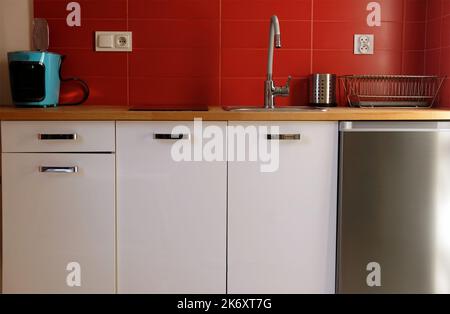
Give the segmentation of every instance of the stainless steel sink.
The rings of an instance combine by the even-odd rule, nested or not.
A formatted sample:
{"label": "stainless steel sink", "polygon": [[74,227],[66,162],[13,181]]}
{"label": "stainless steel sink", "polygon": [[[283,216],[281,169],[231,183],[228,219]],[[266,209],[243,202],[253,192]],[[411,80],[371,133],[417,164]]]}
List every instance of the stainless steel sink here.
{"label": "stainless steel sink", "polygon": [[249,107],[237,106],[235,107],[224,107],[224,109],[228,111],[239,112],[324,112],[328,111],[328,108],[315,107],[303,106],[292,106],[276,107],[271,109],[262,107]]}

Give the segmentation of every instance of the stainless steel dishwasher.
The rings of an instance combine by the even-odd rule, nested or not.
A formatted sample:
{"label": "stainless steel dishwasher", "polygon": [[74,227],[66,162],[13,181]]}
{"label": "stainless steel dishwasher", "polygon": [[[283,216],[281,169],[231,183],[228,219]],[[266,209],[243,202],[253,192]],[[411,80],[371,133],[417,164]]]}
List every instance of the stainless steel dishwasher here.
{"label": "stainless steel dishwasher", "polygon": [[337,291],[341,293],[450,293],[450,122],[340,122],[340,182],[339,193]]}

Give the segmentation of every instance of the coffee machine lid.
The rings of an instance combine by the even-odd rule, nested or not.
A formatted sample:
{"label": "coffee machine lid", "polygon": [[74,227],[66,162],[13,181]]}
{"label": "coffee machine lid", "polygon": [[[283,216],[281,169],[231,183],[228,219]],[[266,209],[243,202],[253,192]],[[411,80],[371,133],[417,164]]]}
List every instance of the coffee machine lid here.
{"label": "coffee machine lid", "polygon": [[35,50],[40,51],[47,51],[49,46],[49,29],[48,24],[46,19],[40,18],[35,18],[33,21],[33,45]]}

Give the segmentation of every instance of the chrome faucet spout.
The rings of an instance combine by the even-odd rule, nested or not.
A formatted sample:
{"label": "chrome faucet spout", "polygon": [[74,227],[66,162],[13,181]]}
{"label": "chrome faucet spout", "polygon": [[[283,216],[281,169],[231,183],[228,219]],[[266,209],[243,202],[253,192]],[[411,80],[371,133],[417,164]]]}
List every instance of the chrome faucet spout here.
{"label": "chrome faucet spout", "polygon": [[290,76],[285,87],[276,87],[273,81],[273,70],[274,48],[281,48],[281,37],[279,21],[276,15],[273,15],[270,20],[269,37],[268,55],[267,70],[267,78],[265,82],[265,98],[264,107],[269,109],[273,109],[275,105],[274,102],[274,98],[277,96],[287,97],[289,94],[289,86]]}
{"label": "chrome faucet spout", "polygon": [[273,74],[273,65],[274,51],[274,47],[277,48],[281,48],[281,38],[279,22],[278,17],[274,15],[275,16],[272,16],[270,21],[269,36],[268,62],[267,65],[267,79],[271,81]]}

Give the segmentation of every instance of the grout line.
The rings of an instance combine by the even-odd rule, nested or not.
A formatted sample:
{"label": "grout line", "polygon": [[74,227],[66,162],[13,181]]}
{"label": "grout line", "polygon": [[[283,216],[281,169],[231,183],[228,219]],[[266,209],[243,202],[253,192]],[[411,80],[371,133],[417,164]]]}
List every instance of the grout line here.
{"label": "grout line", "polygon": [[313,72],[313,68],[314,52],[314,46],[313,48],[314,42],[314,37],[313,39],[314,33],[314,0],[311,0],[311,20],[310,45],[310,71],[311,75]]}
{"label": "grout line", "polygon": [[405,46],[406,38],[405,34],[406,30],[406,2],[407,1],[403,0],[403,7],[402,18],[403,22],[402,29],[401,51],[401,70],[402,74],[405,74]]}
{"label": "grout line", "polygon": [[[443,22],[444,20],[443,15],[444,5],[444,1],[441,1],[441,19],[439,29],[440,32],[439,37],[440,37],[439,42],[439,48],[440,46],[439,55],[439,71],[438,75],[441,75],[442,73],[442,66],[441,61],[442,63],[443,45]],[[439,104],[439,101],[438,102]]]}
{"label": "grout line", "polygon": [[[127,106],[131,105],[130,104],[130,80],[129,61],[129,53],[126,53],[127,68],[126,91],[127,97],[126,95],[127,102]],[[128,32],[129,30],[129,0],[127,0],[126,3],[126,28]]]}
{"label": "grout line", "polygon": [[427,50],[428,31],[428,26],[429,22],[428,17],[428,11],[429,1],[431,0],[426,0],[425,17],[425,23],[424,50],[424,57],[423,62],[424,74],[427,74],[427,51],[431,51],[428,49]]}
{"label": "grout line", "polygon": [[222,0],[219,0],[219,21],[218,19],[219,25],[219,58],[218,63],[219,61],[218,68],[219,75],[218,84],[218,98],[219,96],[218,102],[220,107],[222,104]]}
{"label": "grout line", "polygon": [[[439,56],[439,71],[438,75],[440,76],[444,74],[441,62],[442,62],[443,50],[443,38],[444,12],[444,1],[441,1],[441,13],[440,32],[440,40],[439,47],[440,45]],[[443,98],[441,91],[437,96],[435,100],[438,106],[441,105],[441,101]],[[442,83],[444,84],[449,81],[446,80]]]}

